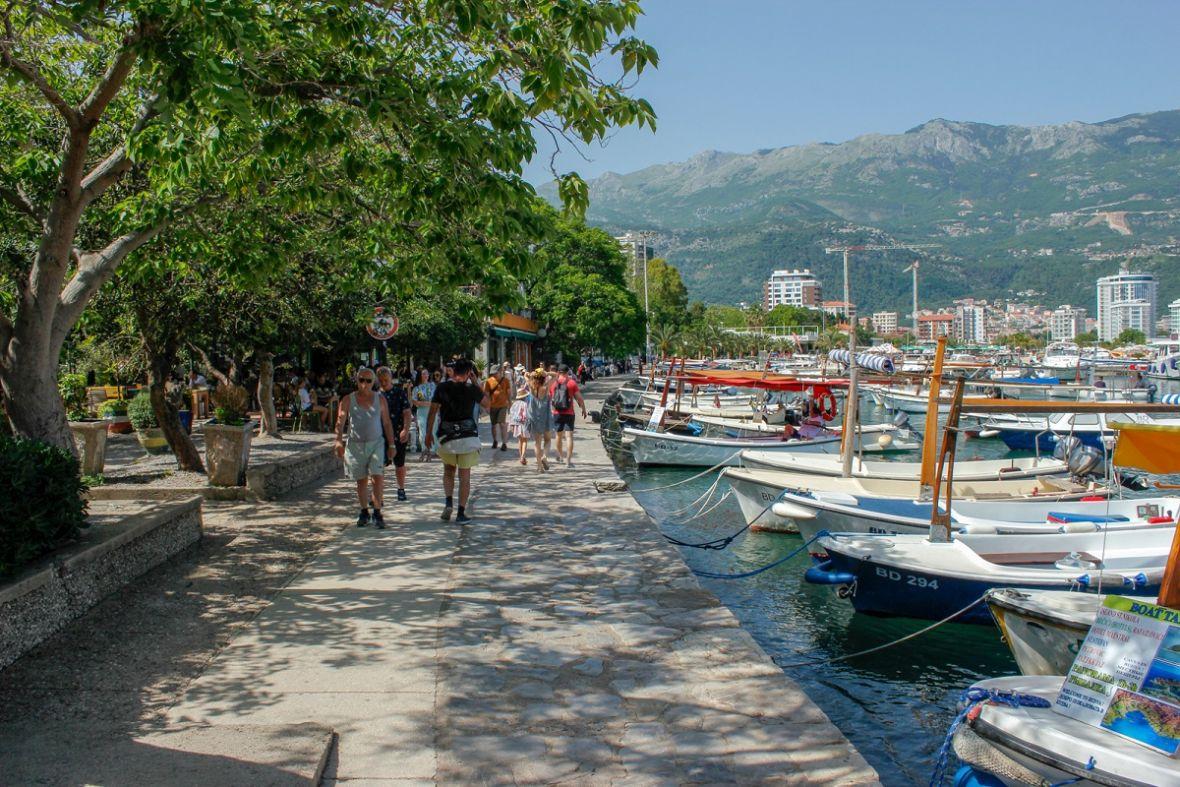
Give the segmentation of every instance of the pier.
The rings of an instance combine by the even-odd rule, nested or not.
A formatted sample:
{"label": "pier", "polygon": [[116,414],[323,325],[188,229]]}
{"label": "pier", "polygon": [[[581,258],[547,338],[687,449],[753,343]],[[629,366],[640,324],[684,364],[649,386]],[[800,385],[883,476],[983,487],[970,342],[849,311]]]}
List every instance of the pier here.
{"label": "pier", "polygon": [[[62,707],[61,719],[44,714],[2,719],[0,747],[10,777],[20,782],[36,774],[55,782],[97,778],[103,745],[125,744],[120,766],[127,784],[167,764],[170,752],[205,783],[226,783],[256,763],[255,783],[489,783],[660,784],[717,783],[876,784],[875,772],[799,686],[785,676],[715,596],[705,591],[628,492],[597,492],[593,482],[617,477],[593,423],[579,421],[574,468],[554,464],[550,475],[520,465],[515,450],[485,454],[473,476],[472,525],[441,522],[440,463],[410,464],[409,503],[386,503],[387,531],[351,527],[352,484],[341,479],[273,504],[207,503],[213,521],[232,510],[244,523],[297,541],[303,528],[319,551],[286,557],[292,572],[251,610],[228,616],[185,652],[188,669],[159,686],[123,673],[113,708],[93,710],[89,734],[54,742],[57,726],[73,722],[68,691],[24,688],[9,676],[50,668],[54,656],[97,626],[102,635],[88,654],[103,663],[106,649],[126,647],[101,619],[101,606],[0,677],[0,692],[14,709],[46,698]],[[154,572],[124,593],[126,605],[144,605],[215,569],[219,552]],[[95,708],[103,673],[82,664],[70,674],[81,705]],[[200,612],[189,605],[156,624],[165,643],[196,623],[181,616]],[[594,411],[618,382],[609,378],[586,387],[587,408]],[[126,631],[122,636],[150,647],[146,632]],[[220,593],[237,593],[230,578],[221,576]],[[45,743],[37,752],[19,743],[32,737]]]}

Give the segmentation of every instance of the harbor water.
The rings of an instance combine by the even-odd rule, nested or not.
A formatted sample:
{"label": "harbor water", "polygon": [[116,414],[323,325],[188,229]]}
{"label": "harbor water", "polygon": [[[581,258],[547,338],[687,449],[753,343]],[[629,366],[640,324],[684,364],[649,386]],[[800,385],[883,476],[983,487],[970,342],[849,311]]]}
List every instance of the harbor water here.
{"label": "harbor water", "polygon": [[[838,598],[831,588],[806,584],[802,574],[812,563],[805,553],[778,567],[750,578],[727,580],[701,578],[700,582],[730,608],[746,628],[792,679],[800,683],[889,785],[927,784],[962,691],[978,679],[1019,673],[996,627],[948,623],[915,639],[870,655],[828,663],[835,659],[902,638],[929,625],[928,621],[880,618],[854,614],[849,602]],[[715,473],[665,489],[643,492],[689,478],[703,468],[638,468],[619,452],[619,474],[628,481],[636,498],[667,535],[693,544],[739,531],[746,524],[735,501],[731,497],[705,515],[686,522],[698,509],[678,513],[708,490],[715,480]],[[803,542],[798,535],[747,532],[722,552],[682,548],[683,557],[692,569],[717,573],[738,573],[763,566],[798,548]],[[999,439],[972,439],[959,444],[958,459],[992,459],[1012,456]],[[894,415],[865,397],[861,401],[862,423],[885,422]],[[915,453],[891,456],[900,461],[917,461]],[[922,416],[912,416],[912,423],[921,428]],[[713,499],[726,492],[721,483]]]}

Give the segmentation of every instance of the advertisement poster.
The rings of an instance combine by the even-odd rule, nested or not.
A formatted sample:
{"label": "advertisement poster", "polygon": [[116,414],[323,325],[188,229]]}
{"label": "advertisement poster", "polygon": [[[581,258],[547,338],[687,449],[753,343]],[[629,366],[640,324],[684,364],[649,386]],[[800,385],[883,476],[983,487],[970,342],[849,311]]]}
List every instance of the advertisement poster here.
{"label": "advertisement poster", "polygon": [[1180,745],[1180,611],[1136,599],[1112,595],[1105,598],[1094,623],[1080,649],[1054,706],[1062,714],[1108,730],[1174,757]]}

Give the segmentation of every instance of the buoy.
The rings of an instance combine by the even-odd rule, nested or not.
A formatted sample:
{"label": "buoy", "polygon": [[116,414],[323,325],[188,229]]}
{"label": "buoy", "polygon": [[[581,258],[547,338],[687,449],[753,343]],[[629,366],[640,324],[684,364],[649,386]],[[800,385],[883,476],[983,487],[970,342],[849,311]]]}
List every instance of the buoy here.
{"label": "buoy", "polygon": [[885,449],[889,448],[893,443],[893,436],[889,434],[880,434],[877,439],[877,443],[880,448]]}

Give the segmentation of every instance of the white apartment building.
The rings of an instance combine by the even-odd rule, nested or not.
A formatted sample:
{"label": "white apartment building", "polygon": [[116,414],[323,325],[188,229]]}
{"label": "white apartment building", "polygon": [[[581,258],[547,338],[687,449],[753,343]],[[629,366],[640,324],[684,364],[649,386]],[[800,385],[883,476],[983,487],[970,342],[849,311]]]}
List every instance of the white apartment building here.
{"label": "white apartment building", "polygon": [[987,311],[985,307],[978,305],[962,305],[955,308],[952,331],[956,339],[961,342],[971,344],[986,344],[988,340],[987,321]]}
{"label": "white apartment building", "polygon": [[878,334],[889,334],[897,332],[899,325],[899,313],[895,311],[874,312],[871,319],[874,332]]}
{"label": "white apartment building", "polygon": [[1180,333],[1180,298],[1170,303],[1168,308],[1169,320],[1169,333],[1175,335]]}
{"label": "white apartment building", "polygon": [[655,258],[654,250],[645,243],[646,239],[643,234],[636,232],[629,232],[615,238],[623,252],[632,261],[632,276],[641,273],[640,263]]}
{"label": "white apartment building", "polygon": [[1097,279],[1097,314],[1098,338],[1103,341],[1112,341],[1125,329],[1132,328],[1143,331],[1149,339],[1155,334],[1155,315],[1157,311],[1157,283],[1153,274],[1131,273],[1124,266],[1119,273]]}
{"label": "white apartment building", "polygon": [[763,291],[763,308],[768,311],[779,305],[818,308],[822,301],[822,288],[819,280],[807,269],[801,270],[775,270],[764,284]]}
{"label": "white apartment building", "polygon": [[1086,315],[1086,310],[1082,308],[1077,308],[1070,305],[1062,305],[1053,311],[1050,318],[1050,333],[1053,341],[1072,341],[1081,333],[1085,333]]}

